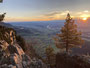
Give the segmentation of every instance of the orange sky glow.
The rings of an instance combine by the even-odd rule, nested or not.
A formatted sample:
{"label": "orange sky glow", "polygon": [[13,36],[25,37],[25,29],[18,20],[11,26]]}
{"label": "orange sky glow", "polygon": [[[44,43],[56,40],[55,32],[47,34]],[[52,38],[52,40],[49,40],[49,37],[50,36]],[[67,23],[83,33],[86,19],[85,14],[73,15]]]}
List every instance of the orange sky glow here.
{"label": "orange sky glow", "polygon": [[65,20],[67,13],[70,13],[72,18],[75,19],[79,18],[83,20],[87,20],[88,18],[89,16],[90,18],[90,12],[88,11],[77,12],[63,11],[62,12],[58,11],[55,15],[55,12],[53,12],[45,14],[34,16],[27,16],[23,17],[25,16],[19,17],[14,17],[16,16],[12,17],[7,17],[6,15],[5,21],[8,21],[6,22],[11,21],[43,21],[56,20]]}
{"label": "orange sky glow", "polygon": [[56,20],[65,20],[67,13],[70,13],[72,18],[74,19],[79,18],[81,19],[90,17],[90,6],[89,8],[90,4],[90,0],[3,0],[3,3],[0,3],[0,9],[1,7],[0,12],[1,12],[0,14],[4,13],[5,12],[7,13],[5,19],[6,22],[11,21],[9,22],[14,21],[14,22],[17,21],[41,21]]}

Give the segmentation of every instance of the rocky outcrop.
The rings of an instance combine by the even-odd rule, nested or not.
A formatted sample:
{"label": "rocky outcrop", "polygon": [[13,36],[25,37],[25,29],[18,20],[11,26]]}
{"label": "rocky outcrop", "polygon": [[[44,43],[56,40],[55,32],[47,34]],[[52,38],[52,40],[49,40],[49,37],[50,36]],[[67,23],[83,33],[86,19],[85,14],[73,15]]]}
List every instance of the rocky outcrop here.
{"label": "rocky outcrop", "polygon": [[26,55],[20,46],[16,43],[12,45],[10,45],[6,42],[4,41],[0,41],[0,68],[29,68],[30,67],[30,63],[31,59]]}
{"label": "rocky outcrop", "polygon": [[7,42],[9,44],[13,45],[13,44],[16,40],[16,33],[14,29],[5,27],[6,26],[0,26],[0,40],[2,41],[3,40]]}
{"label": "rocky outcrop", "polygon": [[42,60],[34,58],[31,60],[30,67],[31,68],[47,68],[47,65],[42,62]]}
{"label": "rocky outcrop", "polygon": [[3,26],[0,26],[0,68],[30,68],[30,62],[31,60],[29,56],[27,56],[20,46],[21,45],[17,44],[16,39],[16,32],[11,28],[7,28]]}

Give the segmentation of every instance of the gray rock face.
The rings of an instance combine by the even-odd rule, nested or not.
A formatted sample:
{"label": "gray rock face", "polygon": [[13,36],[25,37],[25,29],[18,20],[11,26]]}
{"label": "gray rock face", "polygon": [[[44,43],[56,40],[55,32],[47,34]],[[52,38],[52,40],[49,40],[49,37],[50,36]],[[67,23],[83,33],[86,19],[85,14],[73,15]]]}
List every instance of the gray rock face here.
{"label": "gray rock face", "polygon": [[3,26],[0,26],[0,68],[30,68],[30,61],[31,61],[30,57],[27,56],[24,52],[20,46],[20,45],[17,44],[16,39],[16,35],[15,31],[11,28],[7,28]]}
{"label": "gray rock face", "polygon": [[0,68],[46,68],[46,66],[41,60],[37,59],[35,59],[35,58],[31,60],[29,56],[26,55],[20,46],[16,43],[12,44],[14,45],[9,45],[7,42],[3,41],[3,44],[2,41],[0,41],[1,44],[2,43],[2,45],[0,44]]}
{"label": "gray rock face", "polygon": [[2,45],[0,45],[1,49],[0,50],[0,68],[30,68],[30,63],[31,59],[26,55],[20,46],[16,43],[12,45],[9,45],[7,42],[3,41],[3,43],[2,42],[1,40],[0,44],[1,43],[3,44]]}

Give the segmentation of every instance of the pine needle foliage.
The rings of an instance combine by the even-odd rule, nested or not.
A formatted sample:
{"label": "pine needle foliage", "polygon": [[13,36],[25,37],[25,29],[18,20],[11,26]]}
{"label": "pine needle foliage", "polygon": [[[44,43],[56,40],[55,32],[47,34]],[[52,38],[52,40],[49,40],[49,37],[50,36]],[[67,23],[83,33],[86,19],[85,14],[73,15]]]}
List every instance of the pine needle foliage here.
{"label": "pine needle foliage", "polygon": [[64,25],[61,29],[59,34],[56,35],[58,36],[54,38],[56,46],[59,48],[63,48],[67,51],[65,52],[68,53],[70,49],[70,48],[77,47],[81,47],[82,43],[83,45],[84,39],[83,41],[81,35],[83,34],[77,30],[77,25],[76,25],[74,20],[71,18],[69,13],[68,12],[66,19],[66,23],[65,21]]}

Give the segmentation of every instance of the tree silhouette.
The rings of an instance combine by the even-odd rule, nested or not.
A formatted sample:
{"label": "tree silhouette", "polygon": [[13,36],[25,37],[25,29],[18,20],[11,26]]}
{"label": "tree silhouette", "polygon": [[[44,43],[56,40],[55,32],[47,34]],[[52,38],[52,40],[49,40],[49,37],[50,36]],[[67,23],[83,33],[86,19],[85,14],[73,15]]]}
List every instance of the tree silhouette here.
{"label": "tree silhouette", "polygon": [[2,1],[4,0],[0,0],[0,3],[4,2]]}
{"label": "tree silhouette", "polygon": [[3,21],[6,14],[7,13],[4,13],[0,15],[0,22],[2,22]]}

